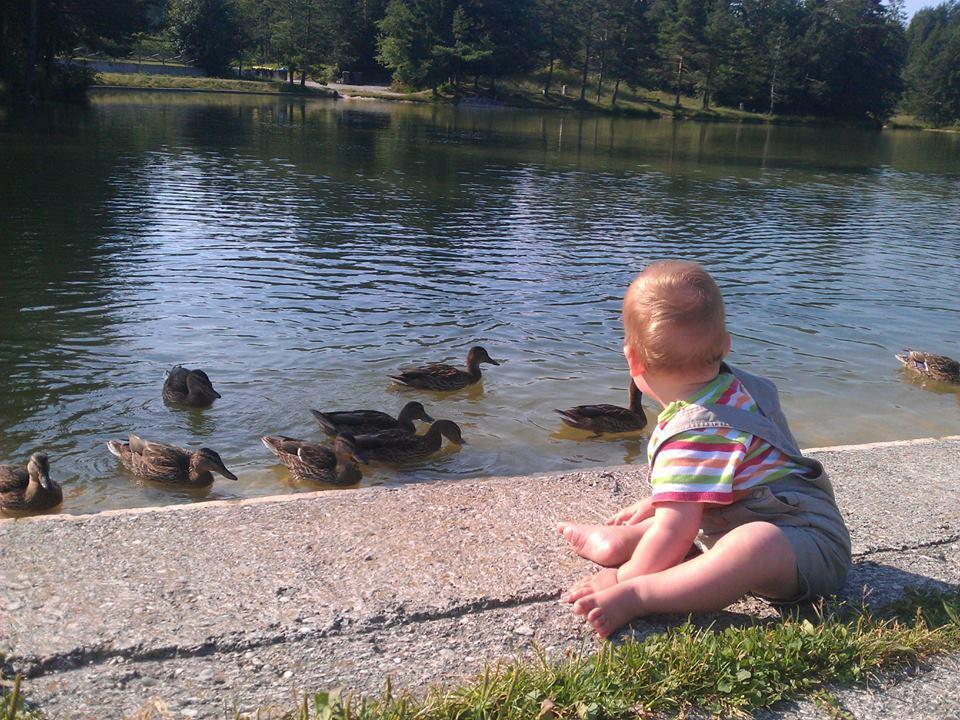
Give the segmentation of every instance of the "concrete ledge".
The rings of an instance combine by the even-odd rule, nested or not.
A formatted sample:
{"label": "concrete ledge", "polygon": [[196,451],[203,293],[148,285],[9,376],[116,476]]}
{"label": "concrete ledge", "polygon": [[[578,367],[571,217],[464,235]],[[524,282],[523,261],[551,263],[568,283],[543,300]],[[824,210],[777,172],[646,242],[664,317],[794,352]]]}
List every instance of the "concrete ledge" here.
{"label": "concrete ledge", "polygon": [[[24,691],[52,717],[121,717],[158,695],[189,717],[223,716],[223,708],[273,703],[289,709],[292,690],[346,687],[377,693],[389,673],[398,684],[417,686],[474,671],[486,660],[530,651],[534,644],[560,652],[593,640],[555,597],[591,567],[571,554],[553,531],[557,519],[599,520],[647,491],[641,467],[619,467],[567,473],[415,485],[110,512],[85,516],[46,516],[0,523],[0,577],[4,578],[0,649],[14,668],[30,677]],[[960,580],[959,437],[811,451],[829,468],[853,537],[857,564],[845,592],[878,604],[888,603],[910,587],[955,587]],[[726,623],[770,613],[764,606],[748,600],[715,617]],[[635,634],[662,630],[664,619],[636,622]],[[960,715],[959,692],[937,707]]]}

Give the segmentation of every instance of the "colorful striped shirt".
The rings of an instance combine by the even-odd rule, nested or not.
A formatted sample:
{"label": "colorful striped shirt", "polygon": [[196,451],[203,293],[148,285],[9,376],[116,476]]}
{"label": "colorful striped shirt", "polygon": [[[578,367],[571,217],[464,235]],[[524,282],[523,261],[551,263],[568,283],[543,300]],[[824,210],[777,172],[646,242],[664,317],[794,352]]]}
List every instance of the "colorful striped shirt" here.
{"label": "colorful striped shirt", "polygon": [[752,434],[732,428],[702,428],[681,432],[662,444],[655,458],[650,457],[666,426],[681,409],[689,405],[727,405],[748,411],[759,412],[758,405],[732,373],[722,372],[690,401],[677,400],[671,403],[660,413],[648,447],[648,460],[652,463],[650,477],[654,501],[698,502],[725,505],[740,499],[749,488],[768,483],[793,473],[805,473],[806,469],[790,460],[789,456]]}

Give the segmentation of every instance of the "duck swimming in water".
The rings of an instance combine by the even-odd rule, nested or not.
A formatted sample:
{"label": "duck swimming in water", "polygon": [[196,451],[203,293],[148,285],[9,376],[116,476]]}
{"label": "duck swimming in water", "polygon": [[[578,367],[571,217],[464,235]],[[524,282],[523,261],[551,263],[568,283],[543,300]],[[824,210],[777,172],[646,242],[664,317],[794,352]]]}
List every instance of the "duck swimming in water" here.
{"label": "duck swimming in water", "polygon": [[369,410],[323,412],[311,410],[322,431],[332,437],[342,433],[348,433],[354,435],[375,433],[387,430],[399,429],[412,434],[416,429],[412,421],[417,419],[432,423],[434,419],[427,414],[423,405],[417,401],[410,401],[402,408],[397,419],[384,412]]}
{"label": "duck swimming in water", "polygon": [[201,370],[190,370],[178,364],[167,373],[163,388],[163,399],[168,402],[193,407],[206,407],[212,404],[214,400],[222,396],[215,391],[207,374]]}
{"label": "duck swimming in water", "polygon": [[340,485],[348,485],[358,483],[363,475],[357,465],[357,443],[352,435],[344,433],[335,437],[332,449],[316,444],[283,436],[265,436],[261,438],[264,445],[277,456],[281,463],[286,466],[296,479]]}
{"label": "duck swimming in water", "polygon": [[560,414],[563,422],[572,427],[602,433],[622,433],[642,430],[648,424],[641,405],[642,393],[631,378],[629,392],[629,408],[608,404],[582,405],[563,410],[554,410]]}
{"label": "duck swimming in water", "polygon": [[195,487],[207,486],[213,483],[213,472],[235,481],[239,478],[226,468],[218,453],[204,446],[193,453],[181,447],[155,442],[147,441],[130,432],[128,442],[113,440],[106,443],[110,452],[119,458],[122,464],[139,477],[156,482]]}
{"label": "duck swimming in water", "polygon": [[420,458],[438,451],[442,444],[442,436],[458,445],[466,444],[458,424],[448,420],[436,420],[424,435],[415,435],[396,429],[374,434],[356,436],[356,442],[361,458],[365,460],[377,460],[391,462],[400,462]]}
{"label": "duck swimming in water", "polygon": [[901,354],[894,355],[906,368],[938,382],[960,384],[960,363],[948,357],[925,352],[911,350],[907,349]]}
{"label": "duck swimming in water", "polygon": [[0,465],[0,509],[20,512],[41,511],[49,510],[62,503],[63,496],[61,486],[50,478],[48,456],[42,453],[35,453],[30,456],[25,467],[14,465]]}
{"label": "duck swimming in water", "polygon": [[491,358],[486,350],[480,346],[473,346],[468,352],[466,360],[466,369],[462,369],[443,363],[433,363],[418,367],[404,368],[399,375],[389,376],[396,382],[405,386],[428,390],[445,391],[457,390],[479,382],[482,376],[480,368],[481,363],[500,365],[498,361]]}

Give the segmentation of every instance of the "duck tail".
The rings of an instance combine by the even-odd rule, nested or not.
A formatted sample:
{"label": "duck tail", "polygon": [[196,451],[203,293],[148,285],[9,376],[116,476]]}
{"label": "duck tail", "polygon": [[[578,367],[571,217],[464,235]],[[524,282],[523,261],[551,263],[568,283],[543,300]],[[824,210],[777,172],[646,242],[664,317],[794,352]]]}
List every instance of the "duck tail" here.
{"label": "duck tail", "polygon": [[310,411],[319,425],[321,430],[328,435],[333,436],[338,434],[337,428],[324,413],[311,409]]}
{"label": "duck tail", "polygon": [[409,385],[408,378],[404,375],[392,375],[388,376],[397,383],[403,385]]}
{"label": "duck tail", "polygon": [[904,349],[903,353],[895,354],[895,358],[903,364],[905,365],[909,362],[911,358],[912,350],[908,349]]}

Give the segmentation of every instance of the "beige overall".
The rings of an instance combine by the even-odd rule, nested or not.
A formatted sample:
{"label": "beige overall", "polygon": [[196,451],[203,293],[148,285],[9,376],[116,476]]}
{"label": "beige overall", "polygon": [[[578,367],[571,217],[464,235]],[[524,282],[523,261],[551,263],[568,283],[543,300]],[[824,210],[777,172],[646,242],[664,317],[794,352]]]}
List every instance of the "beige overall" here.
{"label": "beige overall", "polygon": [[794,462],[809,469],[809,477],[796,474],[748,490],[731,505],[706,507],[697,543],[702,549],[709,549],[729,530],[749,522],[766,521],[780,528],[792,546],[797,559],[797,569],[801,585],[801,594],[790,601],[797,602],[833,593],[841,589],[851,565],[851,550],[849,534],[836,504],[830,480],[820,462],[802,455],[782,413],[775,384],[766,379],[724,364],[722,369],[733,373],[758,405],[760,412],[747,411],[723,405],[690,405],[681,409],[668,423],[651,455],[651,468],[662,443],[680,432],[709,427],[732,428],[759,437],[788,456]]}

